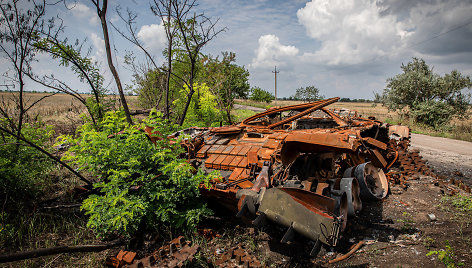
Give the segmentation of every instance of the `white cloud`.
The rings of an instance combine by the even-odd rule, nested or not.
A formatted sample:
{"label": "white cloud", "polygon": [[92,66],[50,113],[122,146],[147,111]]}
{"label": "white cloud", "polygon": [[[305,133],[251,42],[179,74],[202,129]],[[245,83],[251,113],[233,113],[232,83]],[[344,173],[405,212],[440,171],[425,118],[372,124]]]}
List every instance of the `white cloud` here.
{"label": "white cloud", "polygon": [[67,6],[67,8],[71,10],[72,14],[76,17],[80,19],[87,19],[88,22],[92,25],[98,25],[99,23],[98,15],[96,14],[95,10],[93,10],[85,4],[79,3],[75,2],[77,3],[72,3]]}
{"label": "white cloud", "polygon": [[283,66],[290,58],[296,56],[299,51],[296,47],[281,44],[278,37],[270,34],[261,36],[260,37],[258,43],[260,44],[256,50],[256,57],[252,59],[252,63],[249,66],[253,68],[264,67],[271,67],[271,68],[275,65]]}
{"label": "white cloud", "polygon": [[96,54],[91,57],[94,61],[101,62],[106,62],[106,55],[104,39],[103,39],[96,34],[92,32],[91,36],[91,40],[93,44],[96,49]]}
{"label": "white cloud", "polygon": [[297,11],[297,16],[300,24],[306,27],[307,36],[321,41],[321,48],[313,53],[306,53],[305,55],[314,60],[329,64],[354,64],[363,62],[381,56],[388,55],[392,50],[397,49],[405,45],[405,39],[412,33],[408,31],[408,24],[398,20],[396,15],[388,14],[381,14],[386,10],[379,6],[376,1],[350,0],[313,0]]}
{"label": "white cloud", "polygon": [[140,29],[137,35],[140,40],[144,42],[145,47],[149,49],[151,53],[155,55],[159,55],[165,45],[167,41],[165,30],[162,25],[154,24],[148,25],[143,25]]}

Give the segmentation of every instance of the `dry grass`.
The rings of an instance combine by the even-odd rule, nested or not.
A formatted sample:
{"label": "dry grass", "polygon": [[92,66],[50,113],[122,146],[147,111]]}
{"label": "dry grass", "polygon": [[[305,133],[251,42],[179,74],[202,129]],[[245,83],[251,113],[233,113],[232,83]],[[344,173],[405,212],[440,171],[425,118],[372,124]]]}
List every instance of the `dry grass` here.
{"label": "dry grass", "polygon": [[[39,119],[47,124],[54,125],[57,133],[66,134],[72,134],[77,126],[83,123],[83,122],[79,115],[86,112],[86,108],[82,103],[72,96],[65,94],[58,94],[45,98],[36,104],[28,111],[26,121],[36,121]],[[7,105],[13,106],[18,95],[18,92],[0,92],[0,105],[4,106]],[[28,107],[35,102],[44,97],[51,94],[45,93],[28,93],[30,92],[24,94],[25,107]],[[137,96],[127,96],[127,101],[130,109],[137,109]],[[119,102],[119,97],[111,94],[108,98],[114,99],[118,108]],[[82,94],[82,97],[87,98],[92,96],[89,94]]]}

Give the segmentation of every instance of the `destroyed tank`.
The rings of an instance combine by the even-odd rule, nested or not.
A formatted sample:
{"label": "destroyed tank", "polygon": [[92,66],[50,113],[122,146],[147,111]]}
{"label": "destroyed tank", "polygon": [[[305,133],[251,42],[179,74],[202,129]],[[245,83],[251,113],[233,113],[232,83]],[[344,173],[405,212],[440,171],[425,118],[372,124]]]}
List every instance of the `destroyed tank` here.
{"label": "destroyed tank", "polygon": [[208,173],[218,171],[220,175],[218,179],[212,180],[209,186],[201,185],[200,190],[203,196],[235,211],[236,215],[252,218],[255,225],[260,225],[265,222],[272,222],[288,228],[280,241],[284,242],[289,241],[297,233],[315,242],[310,254],[316,256],[322,245],[336,246],[340,235],[346,227],[349,218],[354,217],[361,211],[363,202],[380,200],[386,197],[389,191],[388,182],[384,172],[398,159],[397,142],[409,138],[409,129],[404,126],[394,126],[378,121],[371,117],[367,119],[350,114],[343,116],[325,107],[339,100],[339,98],[331,98],[326,100],[283,107],[276,107],[250,117],[238,124],[214,128],[190,128],[174,133],[172,137],[184,136],[182,143],[186,150],[184,157],[197,169],[201,169]]}

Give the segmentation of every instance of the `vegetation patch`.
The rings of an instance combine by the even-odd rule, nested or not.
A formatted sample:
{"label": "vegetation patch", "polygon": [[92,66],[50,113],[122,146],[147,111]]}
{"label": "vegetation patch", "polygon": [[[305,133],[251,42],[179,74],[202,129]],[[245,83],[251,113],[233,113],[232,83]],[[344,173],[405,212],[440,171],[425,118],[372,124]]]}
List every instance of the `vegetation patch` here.
{"label": "vegetation patch", "polygon": [[[101,131],[97,131],[89,122],[79,128],[77,139],[70,136],[59,136],[59,144],[69,144],[70,148],[63,159],[70,161],[80,170],[86,170],[96,177],[98,182],[94,184],[97,194],[90,195],[83,203],[82,208],[90,217],[86,225],[96,230],[97,234],[104,237],[115,234],[130,236],[134,235],[139,231],[153,231],[164,225],[170,225],[179,229],[186,229],[193,228],[203,216],[209,215],[211,212],[199,198],[198,186],[202,183],[208,182],[211,176],[207,176],[201,171],[195,171],[192,166],[178,156],[183,152],[180,146],[180,142],[170,143],[166,137],[176,129],[175,125],[161,119],[161,114],[153,113],[139,125],[127,125],[123,112],[108,112],[101,124]],[[145,126],[153,127],[158,140],[153,144],[142,130]]]}

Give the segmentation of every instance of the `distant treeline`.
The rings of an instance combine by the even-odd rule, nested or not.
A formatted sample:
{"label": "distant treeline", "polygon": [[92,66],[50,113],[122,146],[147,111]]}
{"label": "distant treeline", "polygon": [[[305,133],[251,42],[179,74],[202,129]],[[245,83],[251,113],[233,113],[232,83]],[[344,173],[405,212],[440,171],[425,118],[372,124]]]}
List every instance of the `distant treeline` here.
{"label": "distant treeline", "polygon": [[[346,98],[342,98],[338,101],[341,102],[357,102],[368,103],[372,103],[375,101],[368,99],[356,99]],[[277,100],[291,100],[298,101],[302,99],[299,99],[292,96],[288,97],[277,98],[279,99]]]}
{"label": "distant treeline", "polygon": [[[48,90],[40,91],[33,90],[31,91],[25,91],[25,93],[55,93],[52,91],[46,91]],[[18,92],[15,90],[1,90],[0,88],[0,92]],[[137,95],[132,92],[128,92],[130,93],[126,93],[126,95],[130,96],[134,96]],[[106,93],[108,94],[103,94],[106,95],[119,95],[116,93]],[[66,94],[68,93],[60,92],[56,92],[56,94]],[[82,94],[92,94],[90,93],[79,93]]]}

